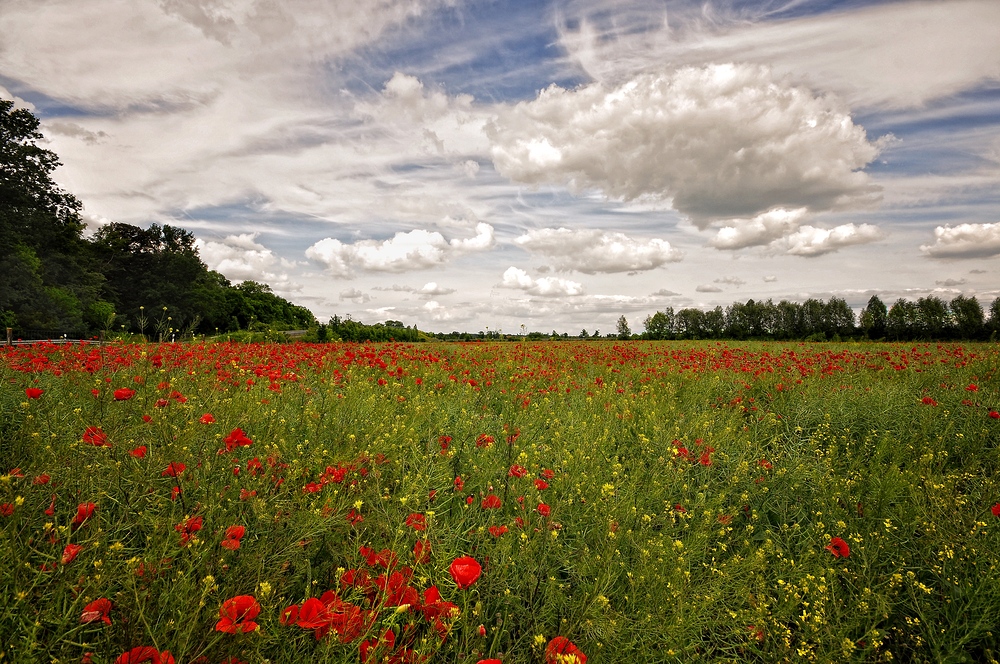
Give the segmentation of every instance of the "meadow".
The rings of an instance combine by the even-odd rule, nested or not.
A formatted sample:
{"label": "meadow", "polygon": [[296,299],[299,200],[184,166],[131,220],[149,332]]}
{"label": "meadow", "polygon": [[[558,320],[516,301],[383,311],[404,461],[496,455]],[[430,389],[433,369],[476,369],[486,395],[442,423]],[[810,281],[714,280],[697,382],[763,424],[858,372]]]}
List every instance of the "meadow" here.
{"label": "meadow", "polygon": [[603,662],[995,662],[1000,656],[1000,349],[995,345],[639,342],[444,344],[123,344],[4,348],[0,371],[0,662],[178,663],[425,662],[592,664]]}

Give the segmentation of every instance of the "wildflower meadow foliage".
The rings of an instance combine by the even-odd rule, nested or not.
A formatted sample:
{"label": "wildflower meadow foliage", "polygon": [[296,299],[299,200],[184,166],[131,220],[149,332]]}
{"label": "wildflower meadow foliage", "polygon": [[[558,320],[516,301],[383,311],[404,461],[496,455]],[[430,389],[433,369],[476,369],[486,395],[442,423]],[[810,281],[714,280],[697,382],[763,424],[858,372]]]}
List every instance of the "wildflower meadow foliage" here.
{"label": "wildflower meadow foliage", "polygon": [[229,343],[4,348],[0,376],[0,662],[166,663],[359,662],[573,663],[679,661],[996,661],[1000,654],[1000,353],[995,345],[604,343],[238,345]]}

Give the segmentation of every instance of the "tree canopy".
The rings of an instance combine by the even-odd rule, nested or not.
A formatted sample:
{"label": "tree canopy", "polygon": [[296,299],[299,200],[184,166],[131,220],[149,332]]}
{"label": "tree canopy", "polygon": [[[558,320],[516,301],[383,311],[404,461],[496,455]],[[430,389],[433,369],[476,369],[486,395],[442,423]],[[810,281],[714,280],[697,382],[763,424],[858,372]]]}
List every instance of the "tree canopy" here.
{"label": "tree canopy", "polygon": [[60,164],[56,154],[37,145],[42,138],[38,119],[28,110],[14,108],[13,102],[0,99],[0,323],[24,337],[91,335],[105,329],[151,332],[156,328],[195,332],[228,331],[262,325],[288,329],[316,325],[312,313],[272,293],[268,286],[247,281],[235,287],[222,275],[208,269],[199,256],[193,233],[180,228],[155,224],[145,228],[115,222],[99,228],[92,238],[84,238],[80,200],[57,186],[50,176]]}

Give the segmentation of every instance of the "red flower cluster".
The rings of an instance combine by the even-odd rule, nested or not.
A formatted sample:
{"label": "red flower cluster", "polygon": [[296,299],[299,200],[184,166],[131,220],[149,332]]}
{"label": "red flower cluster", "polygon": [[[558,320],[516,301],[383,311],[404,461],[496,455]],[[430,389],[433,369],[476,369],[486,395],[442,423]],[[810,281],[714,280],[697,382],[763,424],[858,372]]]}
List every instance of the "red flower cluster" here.
{"label": "red flower cluster", "polygon": [[39,399],[45,391],[40,388],[33,388],[26,388],[25,391],[27,398],[32,399]]}

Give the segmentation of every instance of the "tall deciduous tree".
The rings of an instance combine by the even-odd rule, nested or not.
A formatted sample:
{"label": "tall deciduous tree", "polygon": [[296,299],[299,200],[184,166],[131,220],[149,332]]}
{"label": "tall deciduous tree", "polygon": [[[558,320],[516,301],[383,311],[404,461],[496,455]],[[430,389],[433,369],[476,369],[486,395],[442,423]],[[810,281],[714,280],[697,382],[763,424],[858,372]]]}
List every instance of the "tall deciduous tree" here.
{"label": "tall deciduous tree", "polygon": [[952,299],[948,306],[956,333],[961,339],[974,340],[980,338],[985,330],[985,317],[982,307],[976,298],[959,295]]}
{"label": "tall deciduous tree", "polygon": [[97,300],[101,278],[93,269],[82,235],[84,226],[80,218],[81,204],[74,196],[57,186],[50,175],[60,165],[56,154],[37,145],[44,138],[39,130],[39,120],[28,110],[14,107],[13,101],[0,99],[0,316],[5,324],[15,328],[19,333],[84,332]]}

